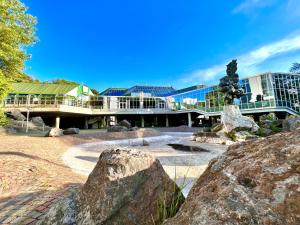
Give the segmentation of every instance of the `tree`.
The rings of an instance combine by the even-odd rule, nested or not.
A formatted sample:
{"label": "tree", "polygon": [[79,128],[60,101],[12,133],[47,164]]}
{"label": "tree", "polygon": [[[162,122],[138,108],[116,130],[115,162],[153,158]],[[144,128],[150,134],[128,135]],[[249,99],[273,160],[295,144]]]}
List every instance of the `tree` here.
{"label": "tree", "polygon": [[239,98],[243,96],[243,91],[239,86],[239,75],[235,72],[237,72],[237,60],[232,60],[227,66],[226,75],[227,73],[227,75],[220,79],[220,85],[219,83],[220,91],[225,94],[224,95],[225,103],[228,104],[233,104],[234,98]]}
{"label": "tree", "polygon": [[79,83],[76,82],[63,79],[56,79],[49,82],[45,82],[45,83],[60,84],[66,84],[64,85],[68,84],[66,85],[71,84],[73,84],[71,85],[76,84],[76,85]]}
{"label": "tree", "polygon": [[[36,18],[31,15],[27,13],[27,7],[22,3],[18,0],[1,0],[0,3],[0,101],[3,99],[9,90],[10,86],[10,82],[19,82],[24,80],[34,80],[23,73],[24,65],[25,60],[29,59],[30,57],[26,52],[26,47],[33,44],[38,40],[35,36],[35,30]],[[3,121],[3,113],[0,112],[0,120]]]}
{"label": "tree", "polygon": [[300,74],[300,63],[293,63],[289,71],[292,73]]}
{"label": "tree", "polygon": [[99,91],[97,90],[92,88],[91,90],[94,95],[100,95]]}

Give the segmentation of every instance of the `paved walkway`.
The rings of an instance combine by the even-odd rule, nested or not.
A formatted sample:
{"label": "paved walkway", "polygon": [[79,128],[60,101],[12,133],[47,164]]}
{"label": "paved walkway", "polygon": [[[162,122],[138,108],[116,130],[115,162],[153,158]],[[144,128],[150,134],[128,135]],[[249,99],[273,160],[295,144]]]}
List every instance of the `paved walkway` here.
{"label": "paved walkway", "polygon": [[0,200],[0,225],[34,225],[50,208],[54,204],[61,199],[65,198],[70,194],[72,189],[76,189],[79,188],[79,185],[67,185],[61,190],[41,192],[42,191],[37,191],[33,188],[29,189],[26,193],[18,195],[18,196],[13,198]]}

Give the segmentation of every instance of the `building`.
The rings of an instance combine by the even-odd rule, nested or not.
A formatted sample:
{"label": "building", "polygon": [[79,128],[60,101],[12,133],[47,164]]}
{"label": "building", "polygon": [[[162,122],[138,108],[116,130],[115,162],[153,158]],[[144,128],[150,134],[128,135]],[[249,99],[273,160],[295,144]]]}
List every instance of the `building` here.
{"label": "building", "polygon": [[[75,126],[82,127],[91,127],[96,128],[114,124],[123,119],[127,119],[134,125],[143,127],[146,126],[176,126],[184,124],[190,126],[205,126],[214,122],[219,118],[224,105],[224,99],[223,95],[219,90],[218,85],[210,86],[199,85],[177,90],[171,87],[141,86],[136,86],[129,88],[110,88],[104,91],[98,96],[94,96],[88,87],[81,85],[27,84],[14,84],[13,90],[8,96],[4,102],[5,110],[9,112],[11,109],[17,108],[24,112],[30,111],[31,115],[41,115],[50,126],[56,121],[56,126],[65,127]],[[282,73],[265,73],[240,80],[240,85],[244,90],[245,95],[239,99],[235,99],[235,104],[239,106],[243,114],[247,115],[251,115],[257,118],[264,113],[275,112],[279,118],[285,118],[288,114],[300,115],[300,109],[299,105],[300,95],[300,74]],[[89,124],[89,121],[100,121],[97,126]]]}

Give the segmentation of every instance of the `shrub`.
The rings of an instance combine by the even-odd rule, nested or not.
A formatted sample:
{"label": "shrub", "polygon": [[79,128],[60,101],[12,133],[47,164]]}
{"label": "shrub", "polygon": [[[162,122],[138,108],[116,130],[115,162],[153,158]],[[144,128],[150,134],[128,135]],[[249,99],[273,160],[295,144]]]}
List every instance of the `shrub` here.
{"label": "shrub", "polygon": [[237,141],[237,137],[235,131],[233,131],[225,133],[227,137],[231,139],[232,141],[236,142]]}
{"label": "shrub", "polygon": [[2,109],[0,107],[0,126],[2,126],[7,125],[8,121]]}
{"label": "shrub", "polygon": [[176,177],[176,169],[175,171],[175,181],[174,181],[172,197],[170,204],[167,204],[167,199],[166,194],[159,199],[157,203],[158,205],[158,220],[156,223],[153,219],[153,224],[156,225],[161,225],[168,218],[175,216],[185,199],[183,195],[182,196],[182,191],[186,186],[187,184],[185,175],[184,180],[180,186],[178,187],[176,183],[177,178]]}

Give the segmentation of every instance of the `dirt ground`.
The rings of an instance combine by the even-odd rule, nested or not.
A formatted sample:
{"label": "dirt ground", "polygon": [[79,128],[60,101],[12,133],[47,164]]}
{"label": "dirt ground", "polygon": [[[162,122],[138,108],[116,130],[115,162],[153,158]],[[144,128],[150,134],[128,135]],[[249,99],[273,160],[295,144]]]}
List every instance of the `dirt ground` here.
{"label": "dirt ground", "polygon": [[7,135],[0,132],[0,225],[14,224],[25,225],[33,225],[46,213],[52,205],[60,199],[64,198],[70,194],[72,189],[76,189],[83,185],[87,178],[74,172],[67,166],[63,163],[62,156],[67,149],[74,145],[102,140],[111,140],[133,138],[160,135],[159,131],[151,129],[141,129],[137,131],[117,133],[108,133],[103,130],[84,130],[78,135],[71,135],[54,138],[19,135]]}
{"label": "dirt ground", "polygon": [[72,135],[55,138],[45,137],[35,137],[16,135],[6,135],[0,134],[0,200],[3,198],[12,197],[25,192],[35,187],[36,191],[43,191],[59,189],[68,184],[81,184],[85,182],[86,178],[75,173],[63,163],[62,158],[63,153],[72,145],[100,140],[110,140],[141,137],[150,136],[156,136],[160,134],[158,131],[151,129],[141,129],[137,131],[114,133],[108,133],[103,130],[89,131],[83,131],[78,135]]}

